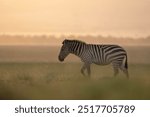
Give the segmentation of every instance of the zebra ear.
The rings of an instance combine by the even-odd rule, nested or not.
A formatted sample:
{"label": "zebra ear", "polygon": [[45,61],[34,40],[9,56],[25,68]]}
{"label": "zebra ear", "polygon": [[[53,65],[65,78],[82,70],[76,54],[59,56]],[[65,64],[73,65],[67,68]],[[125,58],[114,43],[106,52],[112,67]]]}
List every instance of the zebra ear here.
{"label": "zebra ear", "polygon": [[70,40],[66,39],[61,43],[64,44],[70,42],[68,41]]}
{"label": "zebra ear", "polygon": [[65,40],[61,43],[64,44],[65,42],[64,43]]}

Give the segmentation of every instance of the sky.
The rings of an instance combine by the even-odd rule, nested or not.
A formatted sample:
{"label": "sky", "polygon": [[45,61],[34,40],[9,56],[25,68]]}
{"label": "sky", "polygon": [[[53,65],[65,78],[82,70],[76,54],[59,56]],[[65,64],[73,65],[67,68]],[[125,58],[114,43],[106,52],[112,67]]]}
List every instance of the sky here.
{"label": "sky", "polygon": [[150,34],[150,0],[0,0],[0,33],[3,34],[7,33],[18,34],[34,33],[39,34],[49,34],[47,33],[54,34],[97,34],[108,35],[131,36],[146,36]]}

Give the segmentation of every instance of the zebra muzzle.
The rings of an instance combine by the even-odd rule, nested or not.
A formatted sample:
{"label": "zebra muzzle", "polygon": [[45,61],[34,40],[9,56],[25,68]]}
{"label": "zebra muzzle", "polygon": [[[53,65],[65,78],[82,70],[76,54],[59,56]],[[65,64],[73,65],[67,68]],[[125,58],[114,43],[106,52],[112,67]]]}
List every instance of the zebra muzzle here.
{"label": "zebra muzzle", "polygon": [[63,62],[65,60],[59,56],[59,58],[58,56],[59,61]]}

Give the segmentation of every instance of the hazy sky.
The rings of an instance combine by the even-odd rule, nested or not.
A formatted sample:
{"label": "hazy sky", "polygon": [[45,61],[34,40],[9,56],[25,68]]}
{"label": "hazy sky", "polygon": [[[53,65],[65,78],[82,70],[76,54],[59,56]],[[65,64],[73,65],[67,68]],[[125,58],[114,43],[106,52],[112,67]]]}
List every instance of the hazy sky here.
{"label": "hazy sky", "polygon": [[86,33],[103,34],[111,34],[130,35],[137,36],[146,35],[150,34],[150,0],[0,0],[0,33],[67,33],[71,34],[75,33],[88,34]]}

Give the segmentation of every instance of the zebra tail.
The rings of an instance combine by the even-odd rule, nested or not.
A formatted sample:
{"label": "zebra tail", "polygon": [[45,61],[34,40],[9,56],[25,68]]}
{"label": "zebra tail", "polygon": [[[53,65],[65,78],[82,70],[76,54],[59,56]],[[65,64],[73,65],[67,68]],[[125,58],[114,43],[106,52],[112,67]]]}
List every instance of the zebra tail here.
{"label": "zebra tail", "polygon": [[125,60],[125,68],[128,69],[128,64],[127,55],[124,57],[126,57]]}

